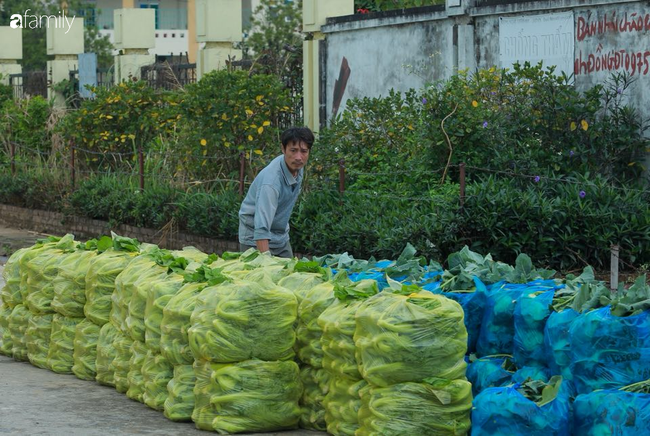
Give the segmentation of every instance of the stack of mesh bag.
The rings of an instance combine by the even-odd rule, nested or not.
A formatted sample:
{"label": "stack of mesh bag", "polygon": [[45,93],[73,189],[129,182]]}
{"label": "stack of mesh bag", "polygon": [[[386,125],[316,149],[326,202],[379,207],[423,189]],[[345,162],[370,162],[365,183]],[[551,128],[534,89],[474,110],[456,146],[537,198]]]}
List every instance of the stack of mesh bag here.
{"label": "stack of mesh bag", "polygon": [[[313,362],[316,366],[321,361],[323,367],[329,374],[329,388],[323,400],[324,416],[328,433],[335,435],[354,435],[359,427],[358,413],[361,403],[360,390],[367,385],[358,368],[354,337],[356,325],[355,317],[364,300],[378,293],[378,286],[376,280],[364,279],[354,283],[342,280],[336,283],[333,291],[334,301],[330,303],[331,294],[313,295],[317,303],[326,307],[319,316],[317,322],[322,332],[320,340],[322,351],[312,344],[316,351]],[[320,332],[314,328],[314,340]],[[311,351],[306,348],[303,353]],[[322,374],[320,378],[327,380]]]}
{"label": "stack of mesh bag", "polygon": [[[111,240],[100,239],[102,246],[97,248],[102,252],[91,260],[86,277],[86,303],[83,309],[87,319],[100,329],[96,342],[93,335],[88,337],[88,341],[80,340],[78,346],[75,343],[75,356],[79,355],[81,360],[91,355],[96,349],[96,363],[95,367],[96,379],[101,385],[116,386],[114,360],[117,354],[114,344],[119,331],[114,322],[109,322],[112,308],[112,296],[115,289],[115,282],[117,277],[140,252],[140,245],[137,241],[112,234]],[[89,325],[83,328],[90,329]],[[103,245],[107,244],[109,249]]]}
{"label": "stack of mesh bag", "polygon": [[504,434],[541,436],[550,434],[557,435],[572,435],[572,398],[575,394],[571,382],[563,380],[561,376],[554,376],[547,382],[536,380],[529,380],[504,387],[494,387],[486,389],[475,398],[472,414],[472,435],[486,435]]}
{"label": "stack of mesh bag", "polygon": [[[151,282],[146,288],[146,298],[144,322],[145,326],[145,343],[146,353],[141,367],[141,371],[144,389],[143,396],[144,403],[155,410],[163,411],[169,395],[168,386],[174,375],[174,365],[161,353],[160,340],[160,326],[164,308],[172,297],[178,293],[184,284],[184,275],[193,273],[203,266],[203,262],[209,261],[206,254],[192,247],[186,247],[180,251],[174,251],[158,259],[157,263],[167,268],[166,274]],[[142,295],[142,286],[137,282],[138,295]]]}
{"label": "stack of mesh bag", "polygon": [[355,435],[453,434],[466,434],[470,428],[470,413],[472,406],[471,384],[465,379],[466,364],[464,357],[467,350],[467,335],[462,308],[457,302],[429,292],[420,292],[417,287],[401,286],[391,283],[392,292],[387,290],[365,301],[357,311],[354,338],[359,370],[367,385],[360,390],[361,404],[358,415],[360,425]]}
{"label": "stack of mesh bag", "polygon": [[[9,326],[9,321],[13,311],[18,306],[23,307],[23,299],[20,288],[21,279],[20,270],[20,259],[30,248],[24,248],[18,250],[11,255],[4,266],[3,275],[5,284],[0,291],[0,354],[11,357],[15,355],[13,351],[14,345],[12,335],[12,331]],[[24,348],[23,357],[18,346],[16,360],[27,360],[26,347]]]}
{"label": "stack of mesh bag", "polygon": [[295,273],[281,281],[280,285],[293,290],[298,300],[298,316],[296,332],[296,343],[295,350],[301,364],[300,371],[300,376],[304,389],[300,404],[302,409],[300,423],[301,428],[324,431],[326,427],[323,400],[329,389],[330,378],[329,373],[322,367],[323,354],[320,341],[322,334],[322,329],[318,324],[318,316],[334,302],[334,283],[324,280],[326,275],[314,273]]}
{"label": "stack of mesh bag", "polygon": [[[27,348],[28,359],[35,366],[46,369],[53,369],[48,364],[48,354],[50,350],[51,335],[54,327],[56,340],[61,343],[69,341],[70,355],[70,362],[72,355],[72,346],[75,322],[66,321],[57,313],[55,321],[55,313],[51,306],[54,295],[54,281],[58,273],[58,264],[74,250],[75,243],[73,235],[69,234],[55,242],[46,243],[29,251],[20,259],[21,285],[25,285],[24,303],[31,313],[25,333],[25,341]],[[52,362],[57,363],[56,370],[60,372],[70,372],[71,364],[58,362],[63,357],[59,348],[52,357]],[[63,345],[63,349],[68,348]]]}
{"label": "stack of mesh bag", "polygon": [[191,317],[191,326],[188,333],[191,351],[195,359],[194,366],[196,376],[195,405],[192,418],[198,428],[227,433],[273,431],[297,427],[300,419],[299,402],[302,392],[298,366],[294,361],[295,330],[294,326],[297,319],[297,300],[293,292],[279,286],[273,281],[281,275],[261,275],[256,282],[236,279],[202,289]]}

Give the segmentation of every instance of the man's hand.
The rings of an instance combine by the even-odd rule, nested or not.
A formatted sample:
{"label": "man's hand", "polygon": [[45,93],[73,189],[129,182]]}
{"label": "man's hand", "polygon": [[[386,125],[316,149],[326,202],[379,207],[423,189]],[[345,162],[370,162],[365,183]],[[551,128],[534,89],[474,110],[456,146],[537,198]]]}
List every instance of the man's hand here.
{"label": "man's hand", "polygon": [[262,240],[257,240],[256,243],[257,248],[260,252],[264,253],[269,251],[269,241],[268,239],[264,239]]}

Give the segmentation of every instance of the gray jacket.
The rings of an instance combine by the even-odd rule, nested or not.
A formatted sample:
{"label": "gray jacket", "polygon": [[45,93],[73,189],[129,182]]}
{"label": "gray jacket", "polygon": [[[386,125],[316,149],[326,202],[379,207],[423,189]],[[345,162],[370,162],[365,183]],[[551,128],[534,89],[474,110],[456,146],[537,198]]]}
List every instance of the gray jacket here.
{"label": "gray jacket", "polygon": [[242,203],[239,213],[239,243],[255,247],[256,240],[269,239],[269,248],[278,248],[284,246],[289,240],[289,219],[301,189],[301,185],[303,177],[303,169],[300,169],[297,178],[292,175],[285,162],[284,155],[280,155],[268,164],[257,176],[250,187],[246,196]]}

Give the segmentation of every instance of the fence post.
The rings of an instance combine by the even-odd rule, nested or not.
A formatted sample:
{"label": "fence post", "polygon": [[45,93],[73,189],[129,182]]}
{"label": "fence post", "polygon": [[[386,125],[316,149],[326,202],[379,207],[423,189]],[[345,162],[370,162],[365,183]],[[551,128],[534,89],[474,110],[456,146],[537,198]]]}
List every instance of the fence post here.
{"label": "fence post", "polygon": [[140,191],[144,191],[144,157],[142,147],[140,146],[138,150],[139,168],[139,177]]}
{"label": "fence post", "polygon": [[344,194],[345,190],[345,160],[340,158],[339,163],[339,192],[341,195]]}
{"label": "fence post", "polygon": [[239,195],[243,197],[244,191],[244,184],[245,162],[245,154],[244,152],[240,152],[240,159],[239,190]]}
{"label": "fence post", "polygon": [[610,265],[610,290],[615,291],[618,289],[619,273],[619,245],[612,245],[610,248],[611,252]]}
{"label": "fence post", "polygon": [[466,185],[465,176],[465,163],[463,162],[459,164],[460,173],[459,177],[460,187],[460,207],[462,208],[464,207],[465,197],[465,189]]}
{"label": "fence post", "polygon": [[71,182],[71,186],[74,191],[75,188],[75,180],[76,176],[75,171],[75,147],[73,142],[71,140],[70,145],[70,160]]}
{"label": "fence post", "polygon": [[11,164],[11,170],[12,176],[15,176],[16,172],[15,161],[15,142],[11,141],[10,142]]}

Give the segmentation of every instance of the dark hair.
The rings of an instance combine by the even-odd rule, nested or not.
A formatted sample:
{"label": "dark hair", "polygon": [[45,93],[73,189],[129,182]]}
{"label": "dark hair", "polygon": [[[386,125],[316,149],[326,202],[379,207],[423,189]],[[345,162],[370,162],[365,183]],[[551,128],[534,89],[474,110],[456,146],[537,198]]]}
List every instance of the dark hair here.
{"label": "dark hair", "polygon": [[315,140],[313,133],[309,128],[305,127],[292,127],[287,129],[282,133],[281,138],[282,148],[286,147],[289,143],[297,143],[304,142],[310,150]]}

